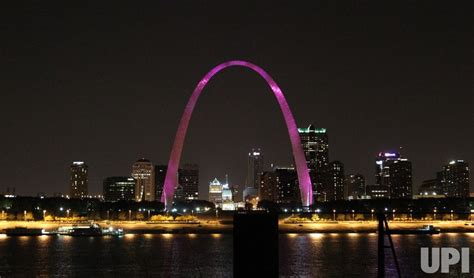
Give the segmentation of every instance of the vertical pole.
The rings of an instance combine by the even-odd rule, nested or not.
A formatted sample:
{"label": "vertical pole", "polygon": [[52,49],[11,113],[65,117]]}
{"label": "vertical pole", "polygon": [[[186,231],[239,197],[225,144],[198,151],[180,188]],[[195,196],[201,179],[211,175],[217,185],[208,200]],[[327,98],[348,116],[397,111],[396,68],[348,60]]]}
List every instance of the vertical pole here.
{"label": "vertical pole", "polygon": [[380,278],[384,278],[385,276],[385,271],[384,242],[384,216],[381,212],[377,214],[378,222],[378,260],[377,277]]}

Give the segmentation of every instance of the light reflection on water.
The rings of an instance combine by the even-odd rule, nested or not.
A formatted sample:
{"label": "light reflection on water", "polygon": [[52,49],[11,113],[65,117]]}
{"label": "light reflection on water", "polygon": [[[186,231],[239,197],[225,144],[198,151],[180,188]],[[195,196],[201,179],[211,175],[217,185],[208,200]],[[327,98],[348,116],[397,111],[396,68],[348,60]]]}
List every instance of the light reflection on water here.
{"label": "light reflection on water", "polygon": [[[233,240],[232,235],[222,234],[156,234],[132,235],[121,237],[76,237],[62,236],[12,237],[0,236],[0,277],[20,275],[27,276],[73,276],[77,275],[94,277],[101,276],[143,276],[220,277],[232,277],[232,252]],[[377,234],[362,234],[312,233],[310,234],[282,234],[279,241],[280,263],[280,272],[281,276],[316,277],[376,277]],[[474,246],[474,234],[460,233],[459,234],[421,235],[398,235],[393,238],[404,278],[420,275],[419,258],[420,247],[465,247]],[[387,249],[386,257],[388,272],[387,278],[394,274],[395,270],[392,259]],[[453,272],[453,278],[460,273]],[[470,269],[474,269],[473,261]]]}

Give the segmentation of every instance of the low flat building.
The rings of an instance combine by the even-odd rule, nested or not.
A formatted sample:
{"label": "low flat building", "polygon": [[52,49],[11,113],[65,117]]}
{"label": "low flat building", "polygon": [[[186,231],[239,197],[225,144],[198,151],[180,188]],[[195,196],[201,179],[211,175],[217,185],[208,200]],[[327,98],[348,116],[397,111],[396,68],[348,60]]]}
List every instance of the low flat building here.
{"label": "low flat building", "polygon": [[368,196],[372,199],[378,199],[389,198],[390,194],[390,191],[388,186],[380,185],[368,185],[366,186],[366,190],[367,196]]}

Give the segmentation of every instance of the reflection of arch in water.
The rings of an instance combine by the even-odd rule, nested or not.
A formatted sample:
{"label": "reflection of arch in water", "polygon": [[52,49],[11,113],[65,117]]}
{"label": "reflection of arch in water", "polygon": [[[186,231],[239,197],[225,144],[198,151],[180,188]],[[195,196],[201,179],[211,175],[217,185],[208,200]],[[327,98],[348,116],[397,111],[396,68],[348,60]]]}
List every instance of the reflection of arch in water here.
{"label": "reflection of arch in water", "polygon": [[184,141],[191,116],[197,101],[202,91],[211,78],[220,71],[228,67],[235,66],[241,66],[252,69],[265,79],[272,90],[278,102],[284,117],[288,131],[290,139],[297,172],[302,203],[305,206],[312,205],[313,201],[312,187],[304,153],[302,147],[301,142],[296,123],[288,104],[281,90],[269,74],[257,65],[244,61],[230,61],[221,64],[215,67],[205,75],[203,79],[198,84],[194,90],[186,106],[179,124],[169,161],[161,200],[168,208],[172,203],[175,186],[177,183],[177,172],[180,160]]}

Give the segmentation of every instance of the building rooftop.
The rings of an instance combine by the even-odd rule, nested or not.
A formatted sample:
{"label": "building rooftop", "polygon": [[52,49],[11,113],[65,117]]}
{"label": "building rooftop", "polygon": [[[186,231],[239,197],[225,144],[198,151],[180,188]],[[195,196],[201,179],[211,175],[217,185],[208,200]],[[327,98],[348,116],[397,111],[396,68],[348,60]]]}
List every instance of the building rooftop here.
{"label": "building rooftop", "polygon": [[306,128],[298,128],[299,133],[312,133],[310,132],[319,133],[326,133],[326,128],[315,128],[313,124],[311,124]]}

